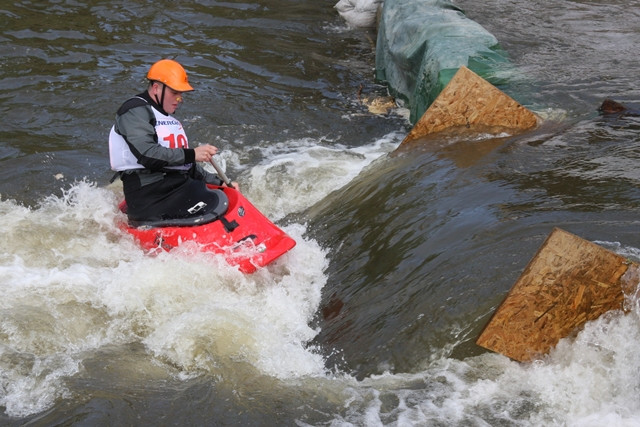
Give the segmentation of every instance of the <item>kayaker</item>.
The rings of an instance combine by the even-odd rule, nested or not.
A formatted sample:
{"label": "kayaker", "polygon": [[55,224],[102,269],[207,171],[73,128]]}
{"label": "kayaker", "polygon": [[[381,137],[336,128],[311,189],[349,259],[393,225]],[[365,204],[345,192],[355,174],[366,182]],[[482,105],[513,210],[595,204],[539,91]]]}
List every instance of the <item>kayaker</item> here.
{"label": "kayaker", "polygon": [[203,215],[214,209],[219,202],[219,192],[208,189],[206,184],[225,185],[217,175],[205,170],[198,162],[209,162],[217,152],[217,147],[207,144],[190,149],[185,131],[180,122],[172,116],[183,100],[183,93],[194,90],[188,81],[187,74],[182,65],[172,59],[162,59],[151,66],[147,74],[148,85],[146,90],[124,102],[116,114],[115,123],[110,132],[109,145],[111,167],[122,179],[129,221],[154,221]]}

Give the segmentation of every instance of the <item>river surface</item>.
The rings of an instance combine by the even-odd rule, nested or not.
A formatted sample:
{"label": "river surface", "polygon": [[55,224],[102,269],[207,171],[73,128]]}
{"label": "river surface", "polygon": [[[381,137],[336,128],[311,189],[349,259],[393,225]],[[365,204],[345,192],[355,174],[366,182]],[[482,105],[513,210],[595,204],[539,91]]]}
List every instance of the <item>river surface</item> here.
{"label": "river surface", "polygon": [[[257,2],[26,1],[0,5],[0,237],[0,425],[221,425],[628,426],[640,424],[640,310],[636,297],[629,295],[629,313],[611,312],[560,343],[547,357],[524,365],[476,346],[477,336],[551,230],[557,226],[635,260],[640,260],[640,117],[602,117],[596,108],[608,97],[640,109],[640,2],[619,0],[549,2],[517,0],[459,1],[466,14],[496,35],[518,72],[512,88],[520,101],[545,119],[537,130],[515,137],[492,138],[476,135],[396,151],[410,127],[403,109],[384,116],[368,113],[358,95],[385,95],[387,89],[374,81],[374,31],[349,29],[333,8],[335,1],[265,0]],[[147,255],[116,227],[121,186],[110,182],[107,135],[119,104],[144,88],[148,66],[164,56],[183,62],[194,88],[176,114],[185,126],[192,144],[213,143],[221,149],[220,160],[250,200],[298,241],[297,246],[274,264],[247,277],[214,256],[189,247],[156,256]]]}

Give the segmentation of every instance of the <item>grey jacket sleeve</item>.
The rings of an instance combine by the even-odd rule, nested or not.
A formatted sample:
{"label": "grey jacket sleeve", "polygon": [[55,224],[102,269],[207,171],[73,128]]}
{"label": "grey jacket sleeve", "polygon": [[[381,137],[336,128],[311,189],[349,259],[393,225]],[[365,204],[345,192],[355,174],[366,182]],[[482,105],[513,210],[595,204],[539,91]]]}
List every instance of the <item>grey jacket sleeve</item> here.
{"label": "grey jacket sleeve", "polygon": [[116,117],[115,128],[118,133],[123,136],[132,152],[142,166],[153,171],[157,171],[167,166],[179,166],[195,162],[195,150],[191,149],[172,149],[164,147],[157,142],[157,137],[153,123],[154,117],[150,107],[146,106],[140,106],[131,109]]}

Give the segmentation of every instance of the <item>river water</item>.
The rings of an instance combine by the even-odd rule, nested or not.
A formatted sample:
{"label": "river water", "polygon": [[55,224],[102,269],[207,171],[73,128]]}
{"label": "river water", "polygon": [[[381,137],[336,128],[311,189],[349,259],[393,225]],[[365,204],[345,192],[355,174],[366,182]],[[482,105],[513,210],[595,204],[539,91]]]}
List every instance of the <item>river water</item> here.
{"label": "river water", "polygon": [[[410,126],[402,109],[385,116],[373,115],[358,101],[358,93],[385,95],[385,88],[374,81],[374,32],[348,28],[333,8],[335,1],[271,0],[247,2],[18,1],[0,6],[0,110],[4,129],[0,138],[0,290],[0,425],[466,425],[637,425],[640,421],[640,310],[636,297],[629,295],[629,314],[609,313],[558,345],[547,357],[524,365],[474,345],[480,331],[553,227],[559,227],[639,261],[638,213],[640,206],[640,118],[599,116],[596,108],[607,96],[639,109],[640,1],[575,1],[555,3],[522,0],[460,1],[458,5],[497,37],[519,72],[511,90],[545,120],[537,130],[515,137],[492,138],[477,135],[396,151]],[[184,63],[194,88],[178,112],[193,144],[209,142],[221,148],[220,160],[251,201],[295,238],[299,245],[273,265],[248,277],[213,256],[187,246],[170,254],[146,255],[115,226],[121,186],[109,183],[107,137],[116,109],[126,98],[143,90],[147,66],[165,56]]]}

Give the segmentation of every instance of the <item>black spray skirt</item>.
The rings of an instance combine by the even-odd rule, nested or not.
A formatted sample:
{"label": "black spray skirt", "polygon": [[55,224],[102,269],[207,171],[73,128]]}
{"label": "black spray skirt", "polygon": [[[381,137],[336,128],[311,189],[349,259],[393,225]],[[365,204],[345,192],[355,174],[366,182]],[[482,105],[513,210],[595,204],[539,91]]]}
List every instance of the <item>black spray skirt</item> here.
{"label": "black spray skirt", "polygon": [[181,172],[168,172],[163,180],[143,186],[141,186],[139,176],[135,173],[122,175],[124,193],[127,206],[127,214],[130,221],[157,221],[169,219],[186,218],[203,215],[215,211],[221,200],[220,191],[209,189],[203,181],[192,178],[189,174]]}

